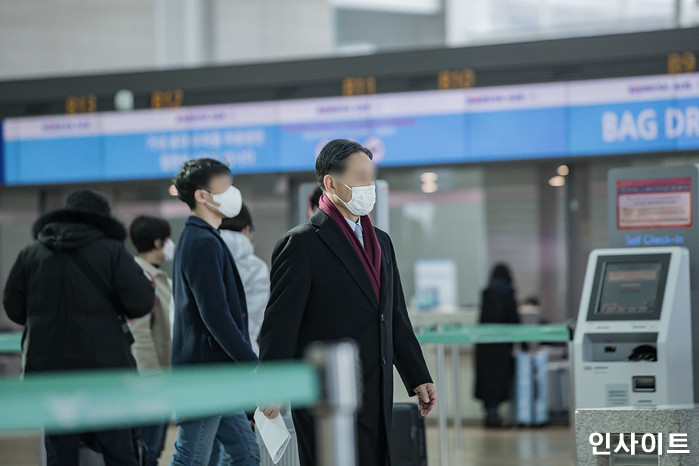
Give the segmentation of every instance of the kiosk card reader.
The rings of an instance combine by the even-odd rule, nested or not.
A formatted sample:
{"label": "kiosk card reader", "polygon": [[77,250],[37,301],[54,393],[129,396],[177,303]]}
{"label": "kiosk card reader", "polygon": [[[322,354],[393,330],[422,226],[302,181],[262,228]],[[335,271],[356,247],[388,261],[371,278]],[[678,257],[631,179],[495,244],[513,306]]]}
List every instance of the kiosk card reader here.
{"label": "kiosk card reader", "polygon": [[574,341],[574,363],[576,408],[599,408],[619,406],[650,406],[694,403],[689,251],[683,247],[654,247],[649,248],[597,249],[590,254],[579,311]]}

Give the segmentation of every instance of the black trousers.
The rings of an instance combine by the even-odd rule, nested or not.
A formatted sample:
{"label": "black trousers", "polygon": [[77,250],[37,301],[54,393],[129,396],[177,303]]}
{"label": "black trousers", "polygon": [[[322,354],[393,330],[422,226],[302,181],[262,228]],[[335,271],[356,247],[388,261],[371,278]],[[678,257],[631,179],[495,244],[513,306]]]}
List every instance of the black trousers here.
{"label": "black trousers", "polygon": [[[356,440],[358,444],[356,449],[357,457],[357,465],[362,466],[390,466],[388,455],[386,438],[382,428],[378,426],[374,429],[365,429],[357,422]],[[316,431],[314,418],[310,411],[304,409],[292,410],[292,415],[296,431],[300,462],[300,466],[325,466],[318,464],[316,456]]]}
{"label": "black trousers", "polygon": [[[107,466],[138,466],[134,449],[132,431],[128,429],[95,432],[91,434],[101,450]],[[45,440],[48,466],[79,466],[79,449],[81,437],[88,435],[84,433],[72,433],[74,434],[46,435]]]}

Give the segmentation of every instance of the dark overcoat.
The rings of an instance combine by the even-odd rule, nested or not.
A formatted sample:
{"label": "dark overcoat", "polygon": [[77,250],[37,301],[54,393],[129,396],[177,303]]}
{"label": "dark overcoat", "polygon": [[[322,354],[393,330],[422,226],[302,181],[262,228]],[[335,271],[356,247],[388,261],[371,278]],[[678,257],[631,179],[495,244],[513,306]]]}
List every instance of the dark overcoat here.
{"label": "dark overcoat", "polygon": [[[509,399],[512,391],[514,372],[513,343],[490,343],[488,344],[477,344],[475,350],[476,381],[475,386],[475,397],[484,401],[496,403]],[[516,324],[520,322],[518,314],[516,301],[512,290],[499,290],[488,288],[482,292],[482,303],[480,319],[480,323],[507,323]]]}
{"label": "dark overcoat", "polygon": [[[375,227],[376,234],[381,250],[381,291],[378,299],[363,264],[341,229],[326,213],[319,209],[312,218],[283,235],[273,251],[271,274],[271,294],[261,332],[261,360],[297,359],[302,357],[308,344],[315,341],[355,340],[359,348],[363,387],[362,405],[357,417],[358,463],[363,466],[384,465],[390,456],[390,431],[393,396],[393,364],[397,369],[410,396],[416,386],[432,381],[408,316],[393,246],[388,234]],[[312,416],[306,410],[294,410],[293,415],[298,437],[301,465],[315,465],[315,431]]]}

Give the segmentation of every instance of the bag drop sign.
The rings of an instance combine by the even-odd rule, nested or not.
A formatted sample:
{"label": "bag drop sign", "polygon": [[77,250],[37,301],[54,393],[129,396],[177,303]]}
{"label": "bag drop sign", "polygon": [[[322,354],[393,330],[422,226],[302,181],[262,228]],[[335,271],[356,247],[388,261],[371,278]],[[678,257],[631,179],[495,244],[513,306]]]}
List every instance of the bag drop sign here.
{"label": "bag drop sign", "polygon": [[691,197],[692,193],[691,178],[673,178],[638,180],[623,180],[617,182],[617,228],[621,230],[626,229],[683,228],[688,228],[692,226],[692,212]]}
{"label": "bag drop sign", "polygon": [[685,109],[672,107],[665,109],[664,115],[659,115],[655,108],[646,108],[635,114],[628,110],[620,113],[609,111],[603,113],[601,124],[603,141],[607,143],[644,140],[649,141],[657,140],[662,130],[666,139],[676,139],[682,137],[692,138],[699,136],[699,107],[688,105]]}

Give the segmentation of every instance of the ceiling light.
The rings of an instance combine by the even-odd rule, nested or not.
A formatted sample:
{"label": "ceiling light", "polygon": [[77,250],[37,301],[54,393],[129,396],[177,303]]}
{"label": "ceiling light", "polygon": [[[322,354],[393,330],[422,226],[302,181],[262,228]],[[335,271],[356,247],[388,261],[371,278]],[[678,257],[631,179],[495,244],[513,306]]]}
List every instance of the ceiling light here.
{"label": "ceiling light", "polygon": [[555,176],[551,178],[550,178],[548,182],[550,186],[555,187],[560,187],[565,185],[565,178],[562,176]]}
{"label": "ceiling light", "polygon": [[434,183],[438,180],[438,175],[434,172],[425,172],[421,174],[420,179],[423,183]]}
{"label": "ceiling light", "polygon": [[427,183],[423,183],[421,190],[425,193],[433,193],[437,191],[438,187],[437,183],[431,182]]}

